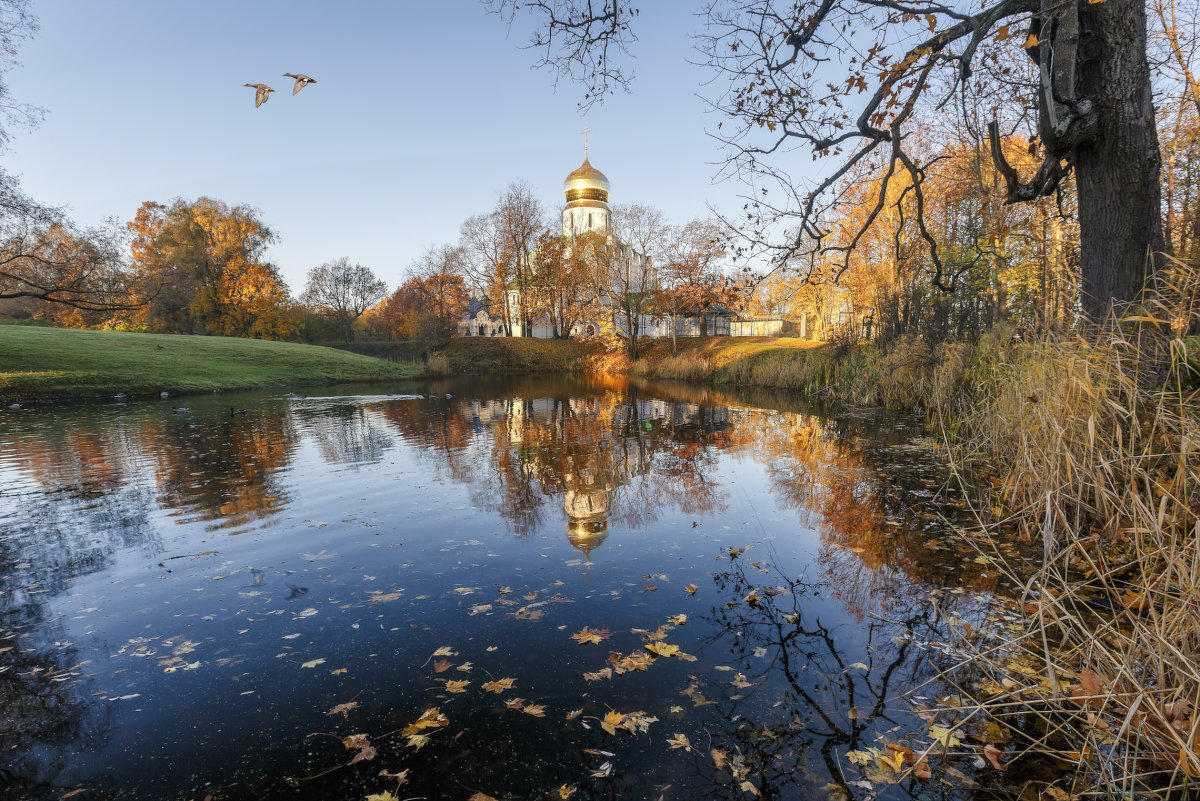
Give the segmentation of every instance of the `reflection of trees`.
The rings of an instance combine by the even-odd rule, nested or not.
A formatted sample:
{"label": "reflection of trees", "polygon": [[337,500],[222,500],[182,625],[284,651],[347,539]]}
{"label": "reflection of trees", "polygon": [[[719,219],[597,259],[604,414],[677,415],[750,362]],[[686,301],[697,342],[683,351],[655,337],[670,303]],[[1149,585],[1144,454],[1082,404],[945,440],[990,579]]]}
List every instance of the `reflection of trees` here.
{"label": "reflection of trees", "polygon": [[[741,558],[731,559],[727,569],[714,575],[719,601],[707,616],[717,628],[707,647],[737,664],[744,686],[693,679],[686,692],[695,700],[715,702],[714,713],[706,718],[712,746],[728,753],[733,767],[720,772],[707,762],[685,781],[691,798],[745,798],[736,776],[751,777],[764,798],[813,797],[830,781],[847,799],[872,797],[875,792],[855,785],[844,756],[847,751],[880,746],[881,736],[898,743],[904,731],[919,730],[920,724],[900,698],[906,691],[932,680],[928,695],[948,689],[936,677],[941,666],[932,651],[917,646],[918,641],[936,639],[938,616],[921,587],[894,573],[885,591],[889,602],[885,616],[879,603],[866,626],[830,627],[811,611],[828,584],[790,578],[773,568]],[[922,787],[912,785],[901,793],[916,796]]]}
{"label": "reflection of trees", "polygon": [[392,441],[387,429],[377,420],[370,406],[340,402],[334,404],[318,406],[306,405],[298,406],[295,411],[296,420],[306,428],[316,440],[323,459],[328,463],[349,465],[372,464],[379,462]]}
{"label": "reflection of trees", "polygon": [[161,504],[185,510],[202,520],[214,521],[218,528],[239,527],[273,514],[286,504],[287,498],[276,476],[290,461],[296,437],[291,418],[285,414],[207,417],[197,415],[165,420],[147,431],[146,451],[152,453],[157,465]]}

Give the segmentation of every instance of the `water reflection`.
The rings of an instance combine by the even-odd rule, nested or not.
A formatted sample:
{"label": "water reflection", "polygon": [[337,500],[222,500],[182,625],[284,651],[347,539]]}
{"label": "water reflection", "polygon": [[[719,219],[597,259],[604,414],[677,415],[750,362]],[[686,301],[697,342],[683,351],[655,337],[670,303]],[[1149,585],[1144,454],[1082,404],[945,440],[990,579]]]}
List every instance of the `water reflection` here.
{"label": "water reflection", "polygon": [[[525,790],[542,793],[550,779],[575,783],[581,797],[647,796],[650,784],[675,786],[673,798],[745,797],[745,780],[766,798],[805,797],[828,784],[849,798],[865,794],[845,778],[839,758],[906,722],[897,694],[935,675],[937,661],[920,645],[938,637],[927,589],[949,581],[962,590],[991,591],[997,579],[948,541],[940,517],[958,513],[953,501],[932,501],[942,478],[931,451],[889,420],[831,416],[786,398],[610,381],[430,386],[402,395],[237,398],[247,414],[231,415],[228,399],[196,400],[189,415],[173,415],[166,404],[38,409],[0,419],[0,764],[0,778],[30,798],[57,797],[162,739],[160,764],[185,764],[164,733],[175,715],[201,710],[194,738],[213,749],[261,736],[270,741],[254,758],[300,765],[293,750],[336,703],[374,692],[373,719],[354,722],[364,730],[391,731],[400,695],[416,704],[430,682],[426,648],[419,655],[394,633],[453,632],[470,641],[501,628],[528,654],[557,650],[565,629],[604,624],[628,633],[690,601],[708,605],[687,631],[702,665],[662,664],[651,678],[625,678],[611,690],[586,684],[575,651],[554,666],[521,663],[523,692],[556,693],[634,707],[666,696],[700,717],[671,723],[708,738],[726,761],[689,761],[675,752],[626,756],[624,772],[596,779],[597,762],[562,730],[542,739],[548,760],[532,761]],[[386,667],[350,667],[360,684],[309,698],[284,681],[254,690],[250,677],[276,673],[302,644],[312,646],[295,664],[356,652],[364,658],[390,653]],[[158,663],[129,664],[130,642],[157,636],[161,643],[213,649],[212,663],[186,655],[168,668],[215,667],[192,696],[181,696]],[[523,618],[504,592],[494,600],[463,597],[521,581],[552,563],[546,540],[573,548],[583,572],[528,585]],[[485,748],[466,736],[439,756],[476,765],[506,766],[535,721],[521,719]],[[237,709],[256,700],[255,719],[280,731],[223,730],[214,703]],[[283,792],[244,751],[237,781],[263,797]],[[204,768],[188,764],[158,776],[143,795],[176,794]],[[157,698],[164,711],[132,722],[117,698]],[[310,608],[326,617],[311,641],[285,627]],[[468,730],[495,732],[494,713],[456,710]],[[403,753],[433,781],[450,780],[431,756]],[[346,795],[345,779],[335,777],[312,797]],[[693,598],[679,589],[685,582],[712,588]],[[536,627],[543,614],[561,617],[554,627]],[[575,754],[568,771],[555,748]],[[292,587],[291,597],[264,591]],[[110,787],[125,781],[114,767]],[[731,558],[734,544],[752,551]]]}

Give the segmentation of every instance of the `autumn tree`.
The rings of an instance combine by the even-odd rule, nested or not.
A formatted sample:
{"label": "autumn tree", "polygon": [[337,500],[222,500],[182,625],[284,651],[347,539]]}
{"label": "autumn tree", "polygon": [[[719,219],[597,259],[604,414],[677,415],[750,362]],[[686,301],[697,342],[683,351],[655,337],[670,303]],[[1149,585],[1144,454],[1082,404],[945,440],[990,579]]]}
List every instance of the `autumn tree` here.
{"label": "autumn tree", "polygon": [[[917,211],[921,238],[929,255],[935,286],[952,288],[938,242],[923,220],[929,161],[908,149],[906,137],[919,118],[985,96],[994,110],[988,133],[992,159],[1004,179],[1006,202],[1024,202],[1055,194],[1068,174],[1075,176],[1081,244],[1082,307],[1092,321],[1104,317],[1111,304],[1136,300],[1163,247],[1159,152],[1148,63],[1146,5],[1139,0],[991,0],[976,8],[903,0],[714,0],[702,6],[707,25],[700,48],[713,72],[711,104],[732,123],[717,134],[728,146],[730,165],[752,181],[776,182],[784,197],[752,206],[745,230],[779,268],[807,255],[813,264],[827,247],[840,181],[874,159],[883,166],[883,178],[870,209],[884,209],[893,177],[906,176]],[[629,82],[621,58],[635,39],[636,7],[614,1],[564,0],[530,3],[490,0],[490,8],[511,24],[522,13],[535,18],[533,40],[543,64],[568,77],[582,77],[587,87],[585,103]],[[1036,170],[1024,174],[1008,161],[1001,142],[1026,118],[1036,119]],[[807,182],[788,174],[789,158],[836,158],[817,181]],[[777,234],[779,224],[793,231],[784,239]]]}
{"label": "autumn tree", "polygon": [[132,249],[135,270],[145,280],[164,288],[142,317],[152,330],[274,339],[286,338],[295,326],[288,289],[274,266],[264,259],[267,245],[275,240],[275,234],[262,222],[256,209],[243,205],[231,207],[220,201],[204,197],[191,201],[177,199],[168,206],[146,201],[128,227],[133,236]]}
{"label": "autumn tree", "polygon": [[653,256],[662,247],[667,225],[661,212],[651,207],[636,204],[614,206],[612,212],[612,234],[608,236],[590,233],[575,237],[588,261],[594,295],[607,316],[611,318],[625,340],[630,359],[638,358],[641,315],[649,310],[651,297],[659,286]]}
{"label": "autumn tree", "polygon": [[677,347],[676,337],[679,317],[688,312],[700,314],[700,336],[707,336],[707,318],[703,312],[714,305],[726,303],[729,299],[730,287],[721,269],[721,262],[727,252],[726,236],[717,220],[696,218],[683,225],[669,228],[664,234],[664,245],[658,273],[660,284],[654,295],[654,304],[657,310],[670,317],[673,350]]}
{"label": "autumn tree", "polygon": [[489,307],[501,317],[506,337],[512,335],[513,322],[508,301],[508,288],[514,279],[514,260],[508,246],[500,213],[495,209],[489,213],[472,216],[463,223],[460,234],[460,246],[464,255],[463,266],[465,277],[484,297]]}
{"label": "autumn tree", "polygon": [[337,323],[347,343],[352,342],[354,337],[354,323],[369,309],[387,296],[387,284],[368,269],[343,257],[312,268],[308,273],[306,286],[300,300]]}
{"label": "autumn tree", "polygon": [[534,292],[533,311],[535,315],[544,314],[548,320],[553,338],[568,338],[573,328],[587,312],[590,277],[586,248],[573,246],[571,239],[545,230],[539,236],[532,256],[531,265],[534,276]]}

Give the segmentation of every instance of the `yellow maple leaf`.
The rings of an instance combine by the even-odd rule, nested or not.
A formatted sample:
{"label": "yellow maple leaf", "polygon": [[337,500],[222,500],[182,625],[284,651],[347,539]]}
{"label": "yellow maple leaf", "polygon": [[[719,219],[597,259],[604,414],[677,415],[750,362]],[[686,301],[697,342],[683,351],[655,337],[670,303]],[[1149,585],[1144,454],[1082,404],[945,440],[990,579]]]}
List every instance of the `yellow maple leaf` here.
{"label": "yellow maple leaf", "polygon": [[652,642],[643,646],[648,650],[661,656],[668,657],[673,656],[679,652],[679,646],[663,642]]}
{"label": "yellow maple leaf", "polygon": [[868,765],[872,758],[872,754],[866,751],[858,750],[853,750],[846,753],[847,759],[852,763],[862,765]]}
{"label": "yellow maple leaf", "polygon": [[385,792],[367,795],[364,801],[399,801],[397,796],[396,796],[390,792],[385,791]]}
{"label": "yellow maple leaf", "polygon": [[684,587],[685,591],[686,591],[690,594],[694,595],[698,591],[699,587],[693,584],[689,584]]}
{"label": "yellow maple leaf", "polygon": [[583,713],[583,708],[579,708],[571,711],[567,713],[565,719],[569,721],[579,717]]}
{"label": "yellow maple leaf", "polygon": [[687,621],[687,614],[676,614],[668,617],[668,621],[675,625],[680,626],[685,625]]}
{"label": "yellow maple leaf", "polygon": [[447,680],[446,690],[451,693],[464,693],[470,682],[469,680]]}
{"label": "yellow maple leaf", "polygon": [[571,639],[575,640],[580,644],[598,644],[602,642],[603,638],[600,632],[592,630],[585,626],[581,631],[571,635]]}
{"label": "yellow maple leaf", "polygon": [[672,749],[682,748],[690,752],[692,749],[689,739],[682,733],[677,733],[673,736],[667,739],[667,741]]}
{"label": "yellow maple leaf", "polygon": [[899,752],[891,754],[890,756],[884,753],[878,754],[877,759],[881,764],[886,766],[897,772],[902,771],[905,755],[904,753]]}
{"label": "yellow maple leaf", "polygon": [[930,726],[929,734],[930,738],[942,744],[944,747],[949,748],[962,743],[953,733],[956,727],[952,728],[935,724]]}
{"label": "yellow maple leaf", "polygon": [[407,737],[408,745],[418,750],[428,743],[429,739],[429,736],[421,734],[412,734]]}
{"label": "yellow maple leaf", "polygon": [[601,728],[610,734],[615,735],[617,726],[621,725],[625,718],[624,714],[614,711],[609,711],[601,722]]}
{"label": "yellow maple leaf", "polygon": [[353,701],[340,704],[337,705],[328,712],[326,713],[329,715],[342,714],[344,718],[348,718],[348,713],[359,705]]}
{"label": "yellow maple leaf", "polygon": [[558,790],[558,794],[561,799],[568,799],[576,792],[574,787],[563,783]]}
{"label": "yellow maple leaf", "polygon": [[503,678],[483,683],[482,688],[487,691],[499,694],[513,688],[516,680],[513,678]]}
{"label": "yellow maple leaf", "polygon": [[545,717],[544,713],[545,705],[527,705],[522,711],[526,714],[537,717]]}
{"label": "yellow maple leaf", "polygon": [[306,662],[301,665],[302,668],[314,668],[319,665],[325,663],[326,659],[322,658],[317,659]]}
{"label": "yellow maple leaf", "polygon": [[456,654],[450,646],[444,646],[435,651],[432,656],[437,657],[455,656]]}

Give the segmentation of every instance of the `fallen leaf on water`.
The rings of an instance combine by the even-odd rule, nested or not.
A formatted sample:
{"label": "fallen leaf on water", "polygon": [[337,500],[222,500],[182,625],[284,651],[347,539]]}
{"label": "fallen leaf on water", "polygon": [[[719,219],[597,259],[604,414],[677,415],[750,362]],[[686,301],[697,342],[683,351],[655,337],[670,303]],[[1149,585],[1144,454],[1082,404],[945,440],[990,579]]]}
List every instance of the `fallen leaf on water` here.
{"label": "fallen leaf on water", "polygon": [[80,788],[69,792],[59,797],[61,801],[65,801],[65,799],[71,798],[82,793],[86,792],[85,788]]}
{"label": "fallen leaf on water", "polygon": [[445,671],[452,667],[453,663],[447,660],[438,660],[433,666],[436,673],[440,673]]}
{"label": "fallen leaf on water", "polygon": [[797,613],[789,614],[785,613],[782,616],[787,623],[792,624],[797,624],[800,620],[801,616]]}
{"label": "fallen leaf on water", "polygon": [[596,672],[584,672],[583,675],[586,680],[591,681],[596,681],[604,679],[610,679],[613,674],[613,670],[610,668],[605,668]]}
{"label": "fallen leaf on water", "polygon": [[428,743],[430,738],[426,735],[420,734],[413,734],[408,736],[408,745],[418,750]]}
{"label": "fallen leaf on water", "polygon": [[652,592],[657,590],[657,587],[651,585],[647,582],[644,582],[644,591]]}
{"label": "fallen leaf on water", "polygon": [[925,780],[932,778],[932,771],[929,764],[925,759],[922,759],[915,764],[912,770],[912,773],[916,778]]}
{"label": "fallen leaf on water", "polygon": [[611,637],[611,631],[607,630],[593,630],[586,626],[582,630],[569,636],[580,644],[599,644],[604,639]]}
{"label": "fallen leaf on water", "polygon": [[673,624],[679,626],[685,625],[687,621],[687,614],[676,614],[668,617],[668,621]]}
{"label": "fallen leaf on water", "polygon": [[852,763],[862,765],[868,765],[872,758],[872,754],[866,751],[858,750],[853,750],[846,753],[846,758]]}
{"label": "fallen leaf on water", "polygon": [[581,715],[584,709],[580,708],[579,709],[573,710],[567,713],[565,719],[569,721],[573,720]]}
{"label": "fallen leaf on water", "polygon": [[403,729],[401,734],[408,735],[414,735],[425,729],[438,728],[444,727],[448,725],[448,718],[435,707],[427,710],[413,723]]}
{"label": "fallen leaf on water", "polygon": [[734,548],[730,547],[728,553],[731,559],[737,558],[741,554],[745,552],[746,548]]}
{"label": "fallen leaf on water", "polygon": [[434,657],[440,657],[453,656],[457,655],[450,646],[445,646],[437,649],[432,655]]}
{"label": "fallen leaf on water", "polygon": [[682,748],[690,752],[692,749],[690,742],[684,734],[680,733],[677,733],[673,736],[668,738],[667,741],[671,748],[674,749]]}
{"label": "fallen leaf on water", "polygon": [[469,680],[448,680],[446,686],[447,693],[462,693],[466,692],[466,688],[470,682]]}
{"label": "fallen leaf on water", "polygon": [[525,600],[531,601],[535,600],[538,596],[538,591],[532,591],[527,593],[523,596]]}
{"label": "fallen leaf on water", "polygon": [[309,617],[318,614],[318,609],[310,607],[303,610],[295,615],[296,619]]}
{"label": "fallen leaf on water", "polygon": [[386,791],[381,793],[371,794],[366,797],[365,801],[399,801],[398,797],[390,792]]}
{"label": "fallen leaf on water", "polygon": [[512,591],[511,587],[503,586],[498,589],[498,593],[501,595],[506,595],[511,593]]}
{"label": "fallen leaf on water", "polygon": [[625,718],[624,714],[617,712],[614,710],[608,712],[605,717],[601,722],[601,728],[610,734],[615,735],[617,726],[621,725]]}
{"label": "fallen leaf on water", "polygon": [[472,616],[488,612],[492,609],[492,604],[479,604],[470,606],[469,615]]}
{"label": "fallen leaf on water", "polygon": [[929,734],[930,738],[942,744],[944,747],[949,748],[962,743],[958,738],[953,735],[955,729],[935,724],[930,726]]}
{"label": "fallen leaf on water", "polygon": [[320,658],[306,662],[301,665],[302,668],[314,668],[319,665],[323,664],[326,660],[323,658]]}
{"label": "fallen leaf on water", "polygon": [[456,670],[462,672],[469,672],[473,668],[473,664],[470,662],[466,662],[457,667]]}
{"label": "fallen leaf on water", "polygon": [[652,722],[657,722],[658,717],[649,716],[641,711],[625,714],[621,727],[632,733],[643,732],[648,732],[649,726]]}
{"label": "fallen leaf on water", "polygon": [[395,773],[389,772],[385,769],[380,771],[379,776],[393,780],[401,785],[407,782],[407,777],[408,769],[403,770]]}
{"label": "fallen leaf on water", "polygon": [[358,753],[351,760],[350,764],[373,759],[377,754],[376,750],[370,743],[365,734],[353,734],[343,739],[344,746],[348,749],[357,749]]}
{"label": "fallen leaf on water", "polygon": [[694,595],[698,591],[699,587],[693,584],[689,584],[684,587],[685,591],[686,591],[690,594]]}
{"label": "fallen leaf on water", "polygon": [[662,642],[652,642],[643,646],[648,650],[660,656],[669,657],[673,656],[679,652],[679,646]]}
{"label": "fallen leaf on water", "polygon": [[1003,761],[1003,752],[993,744],[989,743],[984,745],[982,752],[985,758],[991,763],[992,767],[999,771],[1005,770],[1007,766]]}
{"label": "fallen leaf on water", "polygon": [[711,749],[710,754],[713,760],[715,769],[718,770],[726,770],[729,766],[728,752],[720,749]]}
{"label": "fallen leaf on water", "polygon": [[575,793],[575,789],[572,785],[562,784],[558,790],[558,796],[562,799],[568,799]]}
{"label": "fallen leaf on water", "polygon": [[484,690],[498,694],[502,693],[514,687],[516,679],[512,678],[501,678],[481,684]]}
{"label": "fallen leaf on water", "polygon": [[876,757],[880,764],[887,766],[896,772],[901,772],[903,768],[905,754],[901,752],[890,755],[882,753]]}
{"label": "fallen leaf on water", "polygon": [[326,713],[329,715],[342,714],[344,718],[348,719],[348,713],[359,705],[353,701],[340,704],[337,705]]}
{"label": "fallen leaf on water", "polygon": [[522,709],[525,705],[524,699],[518,697],[506,700],[504,703],[507,708],[512,709]]}
{"label": "fallen leaf on water", "polygon": [[748,780],[741,781],[740,789],[744,792],[748,793],[756,797],[760,796],[760,791]]}
{"label": "fallen leaf on water", "polygon": [[544,713],[545,705],[529,705],[524,707],[522,711],[526,714],[537,717],[545,717]]}
{"label": "fallen leaf on water", "polygon": [[339,668],[331,671],[331,675],[337,675],[346,674],[349,670],[345,668]]}
{"label": "fallen leaf on water", "polygon": [[468,799],[468,801],[498,801],[495,798],[482,792],[477,792]]}

